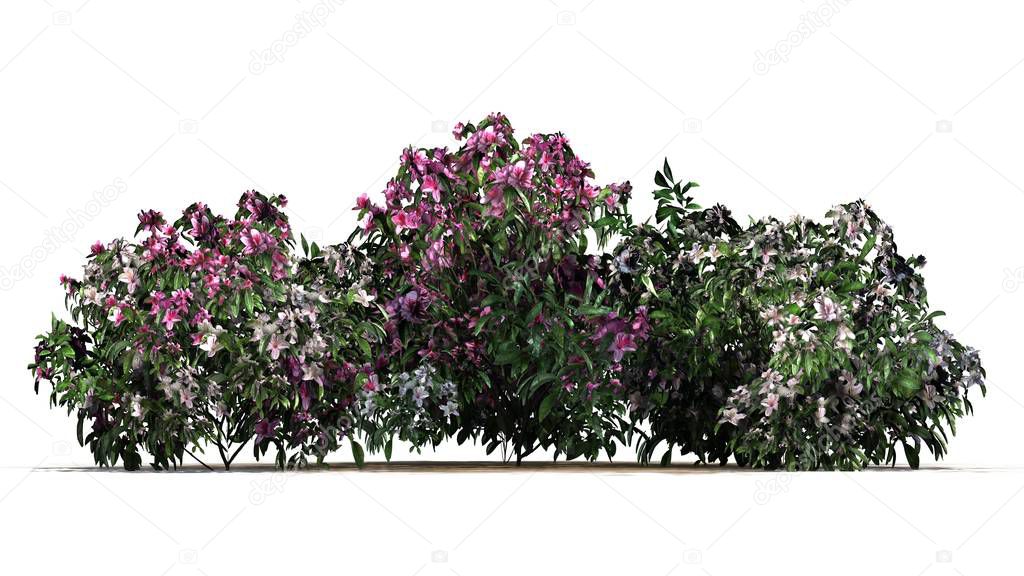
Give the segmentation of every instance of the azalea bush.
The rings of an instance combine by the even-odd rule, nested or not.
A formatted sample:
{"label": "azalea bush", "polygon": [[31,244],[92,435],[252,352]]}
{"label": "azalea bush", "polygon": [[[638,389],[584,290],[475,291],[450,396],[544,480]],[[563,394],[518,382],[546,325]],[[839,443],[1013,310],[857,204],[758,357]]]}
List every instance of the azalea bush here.
{"label": "azalea bush", "polygon": [[[389,375],[372,380],[363,412],[374,414],[370,447],[388,449],[394,434],[417,445],[436,444],[451,434],[460,442],[472,439],[517,461],[540,448],[571,458],[596,458],[600,451],[613,451],[621,417],[620,361],[646,336],[643,312],[622,320],[606,304],[606,257],[587,252],[591,236],[599,249],[625,221],[629,185],[596,185],[589,165],[577,157],[562,134],[534,134],[518,142],[506,117],[494,114],[476,125],[457,125],[454,136],[465,143],[455,152],[442,148],[404,151],[398,173],[387,185],[383,206],[361,197],[358,208],[364,220],[359,244],[374,263],[374,296],[385,303],[388,348],[377,365]],[[410,411],[406,390],[415,392],[416,410]],[[384,381],[398,394],[380,394]],[[438,378],[446,384],[441,390],[428,384]]]}
{"label": "azalea bush", "polygon": [[[337,443],[337,438],[323,438],[325,429],[336,435],[350,433],[348,410],[354,399],[353,362],[363,359],[360,334],[336,308],[339,295],[302,282],[308,274],[293,275],[292,232],[283,211],[285,198],[245,193],[234,218],[219,217],[203,204],[194,204],[173,224],[153,210],[139,213],[138,241],[119,240],[94,245],[81,278],[62,277],[71,322],[53,319],[50,331],[39,338],[33,364],[37,391],[41,379],[52,383],[51,401],[77,416],[79,442],[89,446],[98,464],[140,468],[144,451],[157,469],[178,465],[186,454],[202,462],[198,454],[215,449],[226,468],[250,440],[258,457],[275,445],[281,465],[289,448],[301,456],[310,452],[312,445]],[[323,334],[325,325],[341,337]]]}
{"label": "azalea bush", "polygon": [[719,205],[703,210],[690,195],[696,184],[675,182],[668,163],[654,178],[659,188],[653,193],[657,204],[654,220],[629,227],[614,252],[611,286],[619,307],[627,314],[632,310],[647,310],[650,318],[650,340],[626,362],[623,376],[630,417],[627,433],[636,436],[637,454],[643,463],[660,456],[664,464],[670,461],[674,451],[693,454],[700,460],[725,462],[732,453],[729,432],[714,429],[729,390],[743,380],[750,366],[763,362],[760,332],[750,329],[757,317],[747,309],[733,307],[724,302],[708,301],[703,295],[698,263],[705,258],[713,263],[720,253],[718,248],[741,230],[726,207]]}
{"label": "azalea bush", "polygon": [[925,258],[900,256],[891,229],[862,202],[835,207],[821,224],[798,216],[786,223],[773,219],[757,221],[734,237],[712,264],[703,245],[697,247],[705,300],[756,313],[759,320],[747,328],[762,333],[761,362],[751,364],[745,381],[730,390],[719,426],[736,427],[732,444],[737,460],[759,467],[854,469],[870,464],[894,462],[899,445],[912,466],[917,467],[922,445],[939,458],[946,452],[947,428],[955,431],[956,420],[973,410],[967,394],[974,385],[983,385],[983,373],[976,350],[963,346],[933,322],[942,313],[929,310],[920,269]]}
{"label": "azalea bush", "polygon": [[656,177],[656,224],[637,225],[616,250],[617,279],[623,306],[649,306],[652,323],[651,343],[626,366],[634,423],[650,422],[637,445],[642,460],[649,460],[660,443],[684,453],[692,453],[703,461],[725,461],[731,456],[740,464],[769,468],[806,469],[858,469],[868,464],[893,463],[899,446],[912,467],[917,467],[922,446],[941,459],[957,419],[972,411],[967,391],[977,384],[984,393],[983,374],[977,351],[962,345],[933,323],[941,313],[929,310],[920,270],[925,258],[900,256],[890,228],[862,202],[835,207],[820,224],[798,216],[787,222],[766,218],[741,229],[723,205],[701,210],[689,195],[695,185],[673,182],[668,164]]}
{"label": "azalea bush", "polygon": [[861,201],[834,208],[823,221],[762,219],[741,226],[722,204],[703,209],[694,200],[697,185],[675,180],[667,163],[656,175],[654,218],[635,223],[628,209],[630,184],[596,184],[591,166],[576,156],[563,134],[534,134],[518,139],[506,117],[496,113],[475,124],[456,125],[457,148],[406,148],[381,200],[357,199],[361,225],[342,243],[323,247],[294,239],[281,198],[246,192],[233,218],[220,217],[198,202],[171,224],[153,210],[140,212],[136,239],[94,244],[81,278],[63,278],[69,319],[52,318],[50,329],[38,338],[32,369],[36,384],[51,383],[51,402],[77,417],[79,441],[90,448],[98,465],[171,467],[216,455],[227,468],[244,448],[285,468],[320,462],[347,443],[359,465],[368,449],[390,459],[397,441],[419,452],[447,441],[472,442],[517,462],[541,449],[557,459],[612,457],[623,444],[635,447],[641,461],[669,463],[674,454],[762,468],[853,469],[895,461],[899,452],[916,468],[922,449],[941,459],[959,418],[972,412],[968,391],[985,385],[979,354],[936,326],[920,272],[924,258],[899,255],[891,229]]}

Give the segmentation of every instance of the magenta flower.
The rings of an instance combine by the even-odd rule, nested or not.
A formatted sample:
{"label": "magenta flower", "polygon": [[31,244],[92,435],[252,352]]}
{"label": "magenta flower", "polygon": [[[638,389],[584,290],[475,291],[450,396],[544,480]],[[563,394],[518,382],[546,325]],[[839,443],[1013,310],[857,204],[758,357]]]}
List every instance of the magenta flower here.
{"label": "magenta flower", "polygon": [[264,418],[256,424],[255,430],[257,438],[257,443],[272,437],[275,434],[276,430],[280,423],[280,420],[276,419],[270,419]]}
{"label": "magenta flower", "polygon": [[520,160],[513,165],[502,168],[495,176],[496,181],[521,190],[528,190],[532,188],[532,180],[534,176],[534,170],[532,165],[527,165],[526,161]]}
{"label": "magenta flower", "polygon": [[265,251],[270,245],[272,241],[271,237],[255,228],[252,228],[242,232],[240,238],[245,248],[244,253],[247,254],[259,253]]}
{"label": "magenta flower", "polygon": [[392,216],[392,220],[396,227],[396,231],[400,232],[405,229],[415,229],[419,227],[420,223],[420,218],[418,212],[413,211],[402,211]]}
{"label": "magenta flower", "polygon": [[121,308],[117,306],[111,308],[109,314],[108,319],[113,322],[114,322],[115,326],[119,326],[126,318],[123,313]]}
{"label": "magenta flower", "polygon": [[616,334],[614,339],[608,350],[612,353],[614,362],[619,362],[621,361],[625,353],[635,351],[637,350],[634,335],[620,332]]}
{"label": "magenta flower", "polygon": [[163,216],[160,212],[152,210],[146,210],[148,211],[143,211],[138,214],[138,218],[143,229],[151,232],[160,229],[158,228],[164,224]]}
{"label": "magenta flower", "polygon": [[166,311],[162,321],[166,330],[169,331],[173,330],[175,324],[181,320],[181,319],[177,312],[174,308],[171,308]]}
{"label": "magenta flower", "polygon": [[435,202],[440,202],[440,187],[436,176],[432,175],[426,175],[424,178],[420,189],[425,194],[430,194],[434,201]]}

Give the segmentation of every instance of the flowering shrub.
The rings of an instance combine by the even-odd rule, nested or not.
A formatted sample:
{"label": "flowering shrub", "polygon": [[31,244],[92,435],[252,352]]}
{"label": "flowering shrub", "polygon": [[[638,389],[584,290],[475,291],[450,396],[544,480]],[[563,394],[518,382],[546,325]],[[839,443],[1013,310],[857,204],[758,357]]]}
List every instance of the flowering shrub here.
{"label": "flowering shrub", "polygon": [[[901,443],[910,464],[917,467],[922,444],[938,458],[946,452],[946,425],[955,430],[955,419],[972,411],[967,389],[982,382],[983,374],[977,352],[956,342],[949,333],[939,330],[932,320],[941,313],[929,311],[923,281],[917,269],[924,264],[924,257],[904,258],[897,253],[892,231],[862,202],[835,207],[824,224],[797,217],[786,223],[771,219],[758,221],[736,236],[715,263],[699,258],[706,299],[756,312],[761,322],[754,324],[768,342],[763,363],[749,365],[758,374],[731,390],[720,423],[739,430],[733,443],[737,459],[761,467],[853,469],[872,463],[895,462],[895,446]],[[743,293],[736,292],[737,281],[748,289]]]}
{"label": "flowering shrub", "polygon": [[[652,434],[640,442],[640,457],[649,459],[658,442],[665,441],[704,460],[721,460],[733,455],[739,463],[762,467],[856,469],[871,463],[895,462],[897,444],[902,444],[908,462],[916,468],[922,444],[939,458],[946,450],[946,426],[955,431],[955,419],[971,411],[967,388],[984,382],[978,354],[936,327],[927,305],[923,281],[918,271],[924,257],[904,258],[897,253],[892,231],[862,202],[836,207],[822,225],[797,216],[787,223],[768,218],[741,229],[721,206],[701,211],[686,194],[693,186],[674,183],[668,165],[657,177],[658,226],[638,226],[616,251],[624,304],[650,300],[653,342],[630,363],[628,385],[636,420],[649,418]],[[639,275],[653,288],[637,296],[635,278]]]}
{"label": "flowering shrub", "polygon": [[291,229],[281,209],[286,199],[249,192],[242,197],[234,220],[215,216],[203,203],[190,206],[179,220],[169,225],[158,211],[139,213],[138,242],[122,240],[95,244],[81,279],[63,278],[72,323],[53,319],[50,332],[40,337],[32,367],[37,379],[53,383],[52,401],[77,414],[80,443],[89,445],[98,464],[112,465],[121,460],[129,470],[141,467],[140,448],[151,454],[156,469],[176,465],[186,452],[193,457],[210,445],[216,448],[226,468],[251,438],[258,456],[275,443],[282,463],[288,447],[306,453],[315,430],[329,422],[339,434],[346,434],[347,408],[354,397],[340,343],[324,336],[321,320],[326,315],[346,341],[358,333],[338,323],[328,294],[303,286],[303,276],[292,276]]}
{"label": "flowering shrub", "polygon": [[[454,385],[449,401],[461,407],[458,412],[433,405],[433,432],[405,436],[417,444],[440,442],[445,429],[461,442],[473,437],[486,445],[488,454],[500,446],[505,457],[521,459],[538,448],[552,448],[558,456],[595,458],[601,449],[614,450],[621,393],[616,373],[623,355],[635,349],[645,332],[643,314],[623,322],[605,306],[604,258],[587,253],[589,232],[602,247],[612,231],[623,224],[629,185],[595,186],[589,166],[576,157],[562,134],[534,134],[518,143],[506,118],[493,114],[478,125],[458,125],[454,135],[465,143],[454,153],[442,148],[404,151],[398,174],[388,183],[382,207],[361,197],[358,207],[364,219],[361,247],[374,263],[375,296],[386,302],[388,349],[377,365],[399,376],[429,364]],[[374,427],[370,448],[389,447],[391,430]],[[379,398],[372,389],[368,400]]]}
{"label": "flowering shrub", "polygon": [[273,448],[280,467],[320,462],[348,438],[356,463],[363,463],[364,447],[390,459],[396,438],[420,450],[453,438],[460,443],[470,440],[517,462],[541,448],[566,459],[613,456],[619,444],[635,444],[642,462],[688,452],[702,461],[791,469],[855,469],[896,460],[898,445],[914,468],[924,447],[941,459],[957,419],[971,412],[968,389],[985,385],[978,354],[935,326],[919,270],[925,259],[899,256],[891,230],[862,202],[836,207],[822,224],[798,217],[784,223],[771,218],[740,226],[723,205],[702,209],[690,196],[696,184],[676,182],[667,163],[655,177],[655,221],[634,224],[627,208],[630,184],[596,185],[589,165],[577,157],[562,134],[534,134],[518,141],[506,117],[495,113],[479,123],[456,126],[460,148],[406,149],[380,204],[363,195],[356,204],[363,222],[346,243],[321,248],[302,239],[298,256],[282,198],[246,192],[233,219],[218,216],[197,203],[171,224],[155,211],[140,212],[136,239],[94,245],[81,279],[63,278],[70,321],[56,319],[37,341],[33,375],[52,384],[51,402],[78,416],[79,442],[90,447],[97,464],[141,468],[144,452],[160,470],[215,450],[226,468],[248,443],[257,459]]}
{"label": "flowering shrub", "polygon": [[[611,286],[621,310],[649,309],[651,327],[649,341],[626,363],[623,377],[631,419],[626,432],[640,435],[636,447],[641,461],[650,461],[662,443],[669,445],[662,461],[668,463],[674,450],[695,455],[702,461],[725,461],[732,453],[729,432],[713,429],[732,383],[742,382],[747,365],[760,363],[759,333],[748,328],[757,318],[746,310],[704,300],[699,293],[702,285],[695,262],[706,257],[712,262],[719,256],[718,245],[741,231],[726,207],[719,205],[703,211],[688,194],[697,184],[674,182],[668,163],[654,180],[660,188],[653,193],[657,201],[654,225],[648,222],[630,227],[614,252]],[[698,246],[708,246],[711,252],[701,252]],[[639,425],[649,423],[648,430]]]}

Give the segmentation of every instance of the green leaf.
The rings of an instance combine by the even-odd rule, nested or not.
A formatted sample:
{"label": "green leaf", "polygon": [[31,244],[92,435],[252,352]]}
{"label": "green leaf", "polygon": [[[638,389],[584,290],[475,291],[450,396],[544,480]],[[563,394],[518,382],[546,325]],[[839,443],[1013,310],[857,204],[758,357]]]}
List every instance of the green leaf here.
{"label": "green leaf", "polygon": [[362,468],[365,462],[365,455],[363,447],[355,440],[351,440],[352,451],[354,460],[357,467]]}
{"label": "green leaf", "polygon": [[552,394],[545,397],[542,401],[539,408],[538,413],[538,417],[539,421],[543,422],[549,414],[554,404],[556,398],[556,394]]}
{"label": "green leaf", "polygon": [[859,260],[864,260],[868,254],[874,247],[877,241],[877,235],[872,235],[866,242],[859,256]]}
{"label": "green leaf", "polygon": [[921,383],[919,377],[912,371],[905,369],[896,376],[896,394],[901,397],[906,398],[910,398],[920,389]]}
{"label": "green leaf", "polygon": [[646,288],[651,294],[657,298],[658,294],[649,275],[645,274],[641,276],[641,280]]}
{"label": "green leaf", "polygon": [[660,186],[664,188],[668,188],[669,184],[664,176],[661,172],[657,172],[654,180],[656,185]]}
{"label": "green leaf", "polygon": [[902,441],[905,455],[909,465],[913,469],[918,469],[920,465],[919,452],[920,447],[916,443],[914,447],[905,441]]}

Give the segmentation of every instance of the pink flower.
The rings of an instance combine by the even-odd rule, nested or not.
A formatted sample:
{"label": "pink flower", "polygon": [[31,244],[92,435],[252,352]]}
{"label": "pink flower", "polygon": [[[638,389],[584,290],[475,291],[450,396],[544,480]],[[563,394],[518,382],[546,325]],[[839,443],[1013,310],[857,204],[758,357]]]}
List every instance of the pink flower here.
{"label": "pink flower", "polygon": [[490,205],[486,215],[497,217],[499,218],[503,216],[505,207],[504,202],[504,192],[500,186],[492,186],[486,193],[484,200],[485,204]]}
{"label": "pink flower", "polygon": [[433,175],[426,175],[424,178],[420,189],[425,194],[430,194],[434,201],[435,202],[440,202],[440,187],[437,178]]}
{"label": "pink flower", "polygon": [[363,193],[358,196],[356,203],[357,209],[362,210],[370,208],[370,201],[368,195],[365,193]]}
{"label": "pink flower", "polygon": [[614,362],[620,362],[626,352],[637,351],[634,337],[633,335],[622,332],[616,334],[614,339],[608,350],[612,352]]}
{"label": "pink flower", "polygon": [[167,310],[164,315],[162,322],[164,324],[166,331],[172,331],[176,323],[180,321],[180,318],[176,310],[172,308]]}
{"label": "pink flower", "polygon": [[96,255],[103,253],[105,250],[105,246],[100,241],[96,241],[91,247],[91,254]]}
{"label": "pink flower", "polygon": [[532,165],[527,165],[526,161],[520,160],[511,166],[507,166],[498,171],[495,177],[497,182],[506,184],[515,188],[522,190],[527,190],[532,188],[532,181],[534,174],[534,170]]}
{"label": "pink flower", "polygon": [[245,247],[244,253],[247,254],[259,253],[265,251],[272,243],[272,238],[268,235],[254,228],[251,228],[242,232],[240,236],[241,241]]}
{"label": "pink flower", "polygon": [[414,211],[401,211],[391,217],[396,227],[396,231],[400,232],[404,229],[415,229],[419,227],[420,221],[419,214]]}
{"label": "pink flower", "polygon": [[764,401],[760,404],[765,408],[765,416],[770,417],[775,410],[778,409],[779,403],[779,397],[776,393],[771,393],[766,396]]}

